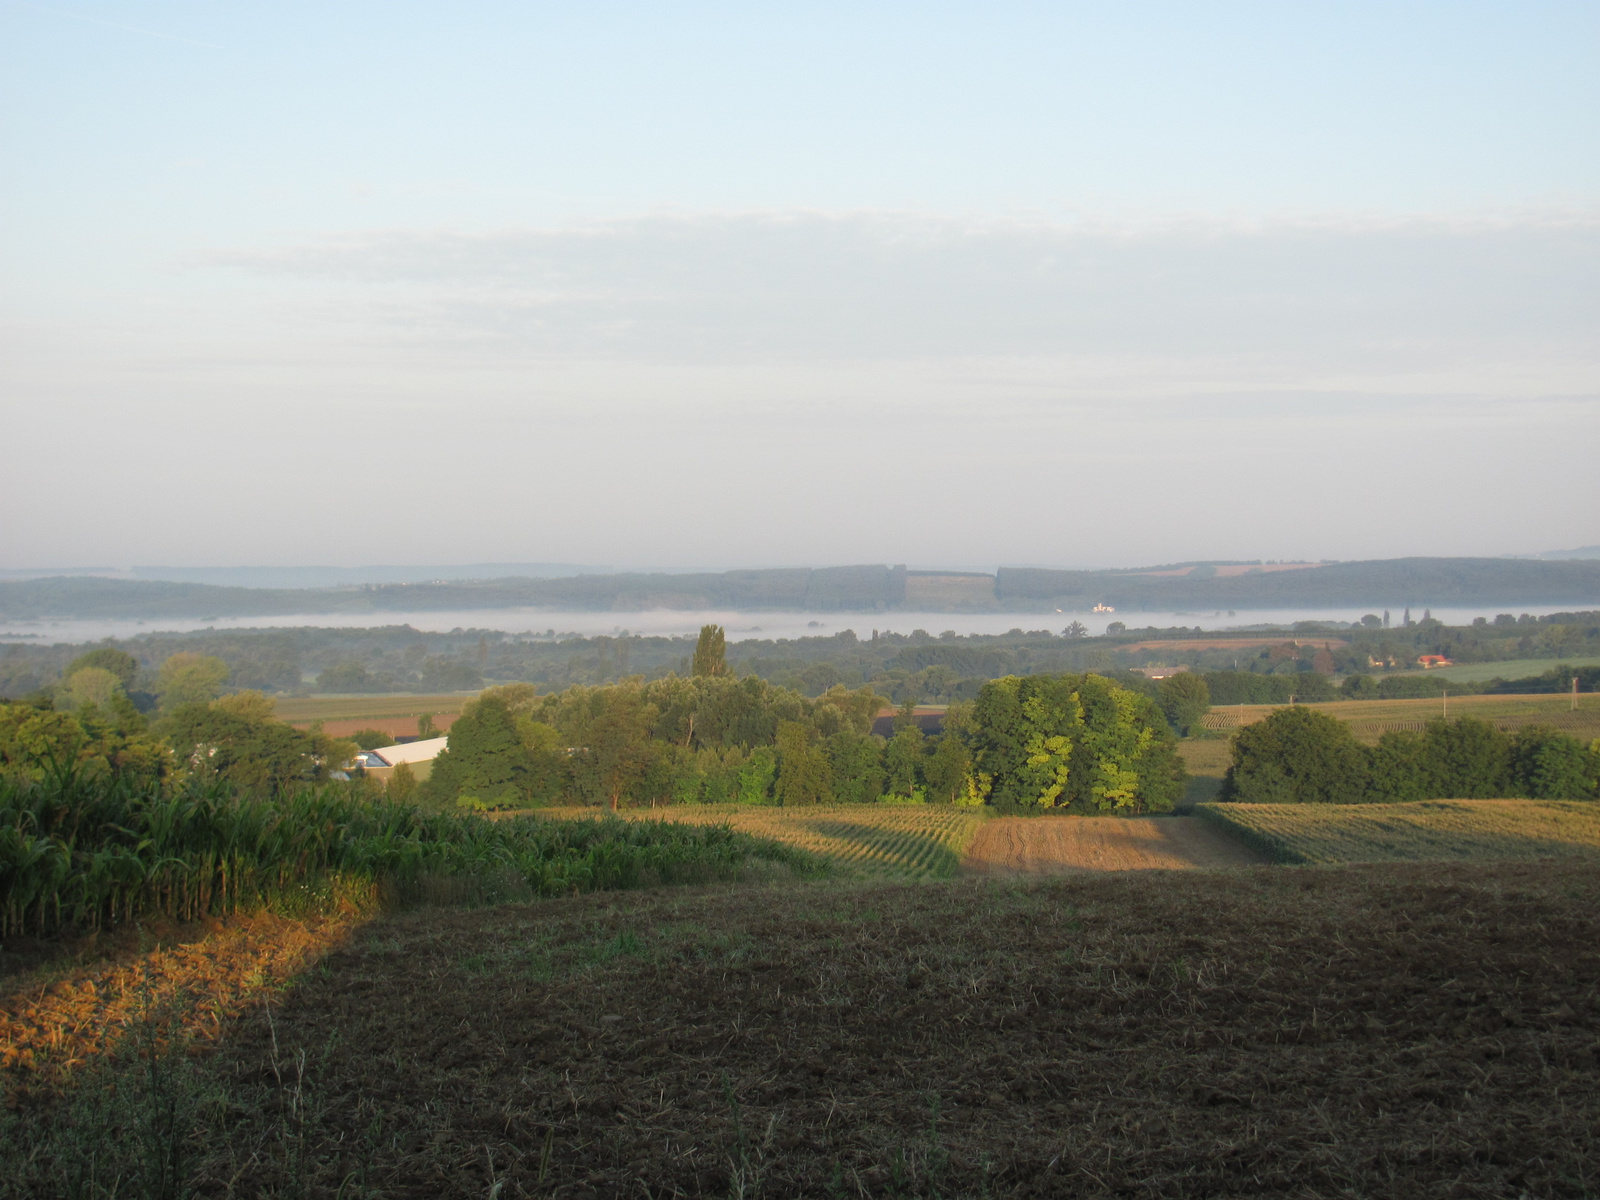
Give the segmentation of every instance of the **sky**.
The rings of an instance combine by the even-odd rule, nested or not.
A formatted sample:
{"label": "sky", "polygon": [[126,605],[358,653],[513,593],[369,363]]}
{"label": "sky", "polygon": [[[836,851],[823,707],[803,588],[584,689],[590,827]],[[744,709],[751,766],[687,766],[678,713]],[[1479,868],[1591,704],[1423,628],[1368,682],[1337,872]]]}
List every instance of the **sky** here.
{"label": "sky", "polygon": [[659,569],[887,562],[926,567],[1123,566],[1202,559],[1305,559],[1525,553],[1600,543],[1600,5],[1466,2],[649,4],[236,2],[0,3],[0,567],[571,561]]}

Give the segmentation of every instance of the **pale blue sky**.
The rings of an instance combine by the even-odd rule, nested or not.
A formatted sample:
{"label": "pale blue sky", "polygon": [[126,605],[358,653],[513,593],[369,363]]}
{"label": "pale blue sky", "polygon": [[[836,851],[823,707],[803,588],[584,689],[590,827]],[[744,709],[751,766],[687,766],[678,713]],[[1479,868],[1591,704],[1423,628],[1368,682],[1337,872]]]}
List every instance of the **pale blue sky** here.
{"label": "pale blue sky", "polygon": [[[1132,563],[1198,557],[1329,557],[1530,551],[1600,541],[1593,451],[1600,445],[1600,5],[1586,4],[436,4],[0,3],[0,397],[10,437],[0,498],[17,520],[0,532],[0,565],[559,560],[664,565],[858,561]],[[380,553],[358,535],[376,527],[402,540]]]}

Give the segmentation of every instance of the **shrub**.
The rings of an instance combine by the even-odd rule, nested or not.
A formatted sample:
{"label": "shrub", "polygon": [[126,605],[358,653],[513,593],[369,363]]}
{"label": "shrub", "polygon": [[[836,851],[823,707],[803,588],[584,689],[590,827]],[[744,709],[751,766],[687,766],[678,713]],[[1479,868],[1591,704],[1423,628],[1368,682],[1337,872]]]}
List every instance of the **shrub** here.
{"label": "shrub", "polygon": [[1366,798],[1367,755],[1345,723],[1309,708],[1293,707],[1277,710],[1266,719],[1241,730],[1235,737],[1232,761],[1223,783],[1221,799],[1252,803],[1352,803]]}

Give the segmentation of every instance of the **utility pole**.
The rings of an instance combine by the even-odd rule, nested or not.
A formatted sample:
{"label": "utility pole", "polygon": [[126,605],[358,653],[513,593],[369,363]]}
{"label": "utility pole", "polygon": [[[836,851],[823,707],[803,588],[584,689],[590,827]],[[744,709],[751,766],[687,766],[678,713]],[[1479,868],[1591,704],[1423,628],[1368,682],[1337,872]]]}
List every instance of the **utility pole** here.
{"label": "utility pole", "polygon": [[1443,701],[1443,717],[1448,720],[1448,690],[1447,689],[1442,689]]}
{"label": "utility pole", "polygon": [[1579,680],[1577,675],[1573,675],[1571,683],[1571,710],[1576,712]]}

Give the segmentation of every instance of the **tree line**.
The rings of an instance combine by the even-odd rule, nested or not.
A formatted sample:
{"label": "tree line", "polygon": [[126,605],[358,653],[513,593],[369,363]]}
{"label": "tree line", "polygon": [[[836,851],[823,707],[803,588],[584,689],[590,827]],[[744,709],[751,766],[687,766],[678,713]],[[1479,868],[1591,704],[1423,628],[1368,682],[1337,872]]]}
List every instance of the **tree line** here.
{"label": "tree line", "polygon": [[464,709],[418,795],[434,806],[516,807],[564,801],[607,806],[729,802],[793,806],[839,803],[949,803],[1122,812],[1167,810],[1181,793],[1183,774],[1167,715],[1151,698],[1095,675],[1007,677],[987,683],[973,703],[947,709],[942,731],[930,739],[915,721],[911,702],[902,704],[888,739],[871,733],[884,699],[870,688],[833,687],[814,699],[755,677],[727,673],[723,631],[708,625],[695,650],[693,674],[541,694],[525,683],[489,689]]}
{"label": "tree line", "polygon": [[1600,793],[1600,739],[1588,744],[1549,727],[1530,726],[1508,733],[1487,722],[1469,717],[1429,721],[1423,731],[1392,731],[1382,735],[1375,747],[1360,744],[1346,723],[1310,708],[1292,707],[1279,710],[1235,734],[1231,760],[1220,798],[1225,801],[1252,803],[1362,803],[1474,798],[1593,799]]}

